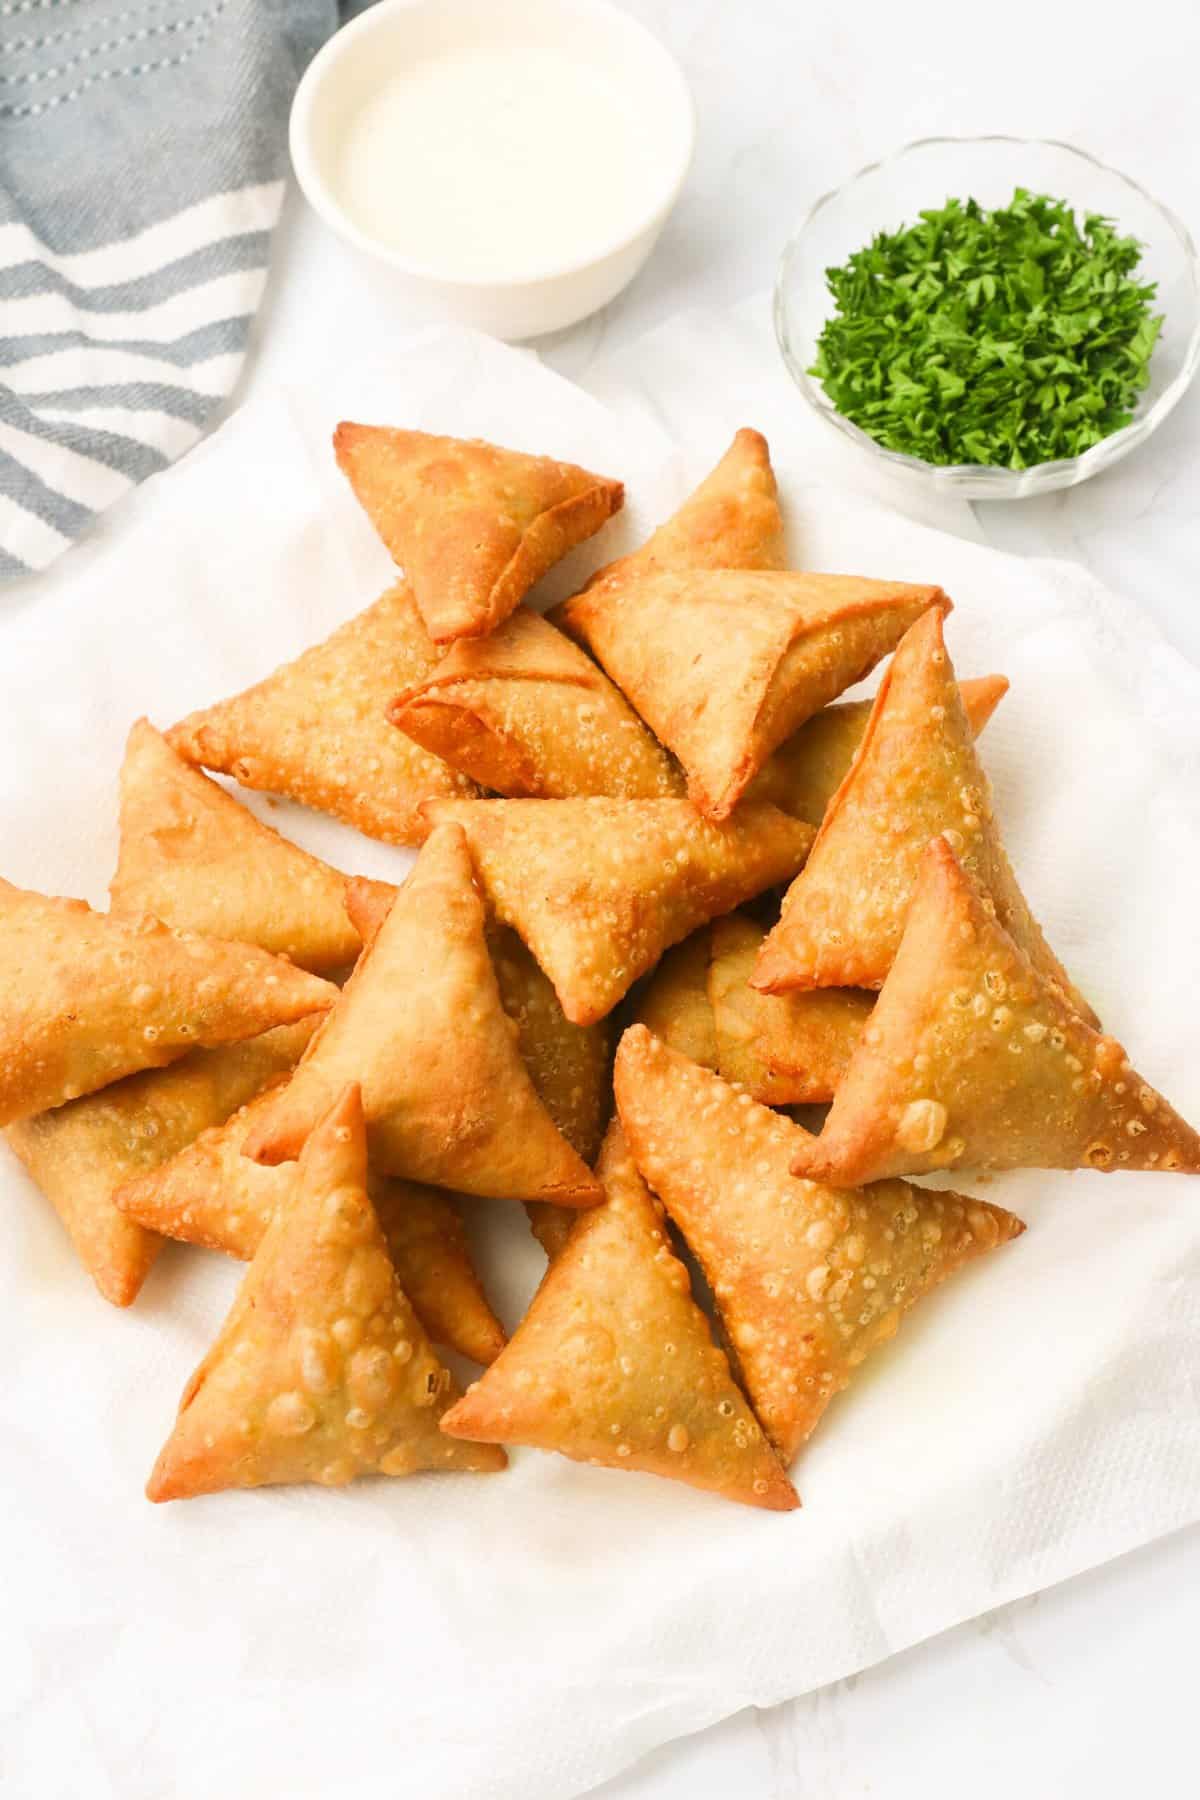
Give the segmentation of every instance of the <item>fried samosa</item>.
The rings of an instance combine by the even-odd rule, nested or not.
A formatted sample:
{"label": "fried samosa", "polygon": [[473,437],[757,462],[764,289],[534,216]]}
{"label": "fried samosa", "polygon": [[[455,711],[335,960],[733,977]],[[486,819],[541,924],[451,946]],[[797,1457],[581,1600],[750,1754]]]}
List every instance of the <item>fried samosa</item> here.
{"label": "fried samosa", "polygon": [[673,1048],[704,1067],[717,1069],[719,1053],[713,1007],[709,995],[709,972],[711,952],[711,926],[706,925],[665,953],[636,1002],[636,1019]]}
{"label": "fried samosa", "polygon": [[399,845],[419,844],[425,832],[417,807],[431,796],[470,796],[475,785],[391,727],[385,709],[398,690],[422,680],[438,664],[439,653],[426,634],[407,583],[402,581],[328,638],[239,695],[193,713],[166,733],[169,746],[186,761],[233,776],[245,786],[282,795],[327,813],[377,839]]}
{"label": "fried samosa", "polygon": [[393,700],[388,715],[394,725],[427,750],[487,788],[510,797],[564,798],[587,794],[639,799],[683,794],[682,774],[613,684],[586,653],[538,614],[520,606],[491,637],[456,642],[434,672]]}
{"label": "fried samosa", "polygon": [[741,1377],[763,1425],[786,1465],[815,1429],[831,1397],[848,1384],[871,1351],[894,1335],[905,1312],[924,1294],[963,1264],[1022,1232],[1022,1222],[1000,1208],[950,1192],[929,1192],[898,1180],[842,1192],[792,1175],[791,1160],[808,1133],[660,1043],[643,1027],[635,1026],[622,1039],[615,1066],[619,1115],[637,1167],[679,1227],[710,1283]]}
{"label": "fried samosa", "polygon": [[678,758],[688,778],[688,797],[711,820],[726,819],[772,752],[818,710],[867,674],[929,605],[946,599],[939,588],[820,574],[718,570],[692,572],[654,566],[602,582],[557,608],[555,620],[592,652],[658,738]]}
{"label": "fried samosa", "polygon": [[922,854],[930,839],[944,832],[995,902],[997,916],[1037,966],[1081,1006],[1066,974],[1046,942],[1023,897],[1002,846],[992,810],[990,785],[980,762],[944,641],[942,609],[932,607],[907,633],[884,676],[854,762],[827,811],[806,868],[788,892],[780,920],[762,949],[753,984],[769,993],[826,986],[879,988],[896,954]]}
{"label": "fried samosa", "polygon": [[13,1150],[60,1216],[81,1261],[104,1298],[123,1308],[133,1302],[162,1244],[162,1238],[120,1210],[115,1199],[122,1185],[159,1167],[208,1128],[216,1126],[253,1095],[294,1066],[317,1024],[315,1016],[233,1045],[194,1051],[169,1067],[131,1075],[97,1092],[9,1126],[6,1136]]}
{"label": "fried samosa", "polygon": [[553,1200],[568,1205],[587,1205],[600,1198],[596,1181],[546,1113],[518,1051],[516,1028],[504,1011],[486,943],[484,910],[463,831],[452,825],[433,834],[351,976],[333,1013],[272,1110],[254,1126],[245,1153],[270,1164],[294,1158],[316,1121],[350,1078],[362,1082],[373,1166],[381,1172],[496,1198]]}
{"label": "fried samosa", "polygon": [[[772,754],[748,790],[748,798],[766,800],[815,825],[820,825],[829,804],[850,769],[870,718],[873,701],[843,702],[822,708]],[[958,688],[973,736],[977,739],[1010,686],[1006,677],[995,675],[963,681]]]}
{"label": "fried samosa", "polygon": [[925,849],[901,944],[867,1028],[846,1072],[821,1135],[797,1144],[795,1167],[812,1178],[846,1185],[898,1174],[957,1167],[1000,1169],[1024,1167],[1200,1171],[1200,1137],[1131,1066],[1120,1043],[1093,1030],[1066,1002],[1057,984],[1033,967],[944,838],[937,837]]}
{"label": "fried samosa", "polygon": [[541,1101],[561,1133],[590,1167],[595,1162],[611,1110],[610,1070],[613,1040],[606,1022],[580,1026],[566,1019],[551,982],[515,932],[503,927],[493,933],[488,943],[504,1010],[516,1026],[519,1050]]}
{"label": "fried samosa", "polygon": [[[315,973],[327,974],[352,962],[362,946],[344,907],[348,878],[279,835],[242,806],[218,784],[182,760],[144,718],[130,732],[121,777],[119,864],[109,889],[114,913],[151,913],[173,926],[260,946]],[[386,896],[395,892],[385,884],[378,884]]]}
{"label": "fried samosa", "polygon": [[[552,985],[514,931],[498,926],[489,933],[489,950],[504,1010],[516,1027],[519,1050],[539,1098],[559,1130],[590,1168],[595,1160],[611,1108],[611,1037],[606,1025],[575,1026],[565,1018]],[[576,1210],[549,1202],[529,1202],[526,1207],[534,1232],[549,1257],[557,1253],[576,1218]],[[351,885],[347,904],[364,941],[369,944],[391,905],[364,883]]]}
{"label": "fried samosa", "polygon": [[[552,985],[517,934],[508,927],[493,927],[488,933],[488,948],[504,1011],[516,1027],[519,1050],[539,1097],[559,1130],[590,1167],[598,1153],[610,1109],[609,1069],[612,1051],[611,1036],[605,1025],[577,1026],[565,1018]],[[384,884],[357,882],[351,884],[347,903],[351,916],[365,943],[370,943],[390,909],[391,897],[379,891]]]}
{"label": "fried samosa", "polygon": [[693,1297],[686,1269],[674,1254],[660,1210],[644,1188],[615,1122],[608,1134],[599,1166],[606,1200],[583,1216],[546,1276],[510,1345],[490,1368],[442,1418],[442,1430],[456,1438],[531,1445],[606,1467],[647,1471],[752,1505],[789,1511],[799,1503]]}
{"label": "fried samosa", "polygon": [[[499,928],[492,934],[489,945],[504,1009],[517,1028],[518,1048],[541,1101],[561,1133],[589,1167],[594,1165],[611,1111],[611,1080],[612,1036],[607,1021],[585,1026],[572,1024],[563,1013],[553,986],[521,940],[510,928]],[[530,1202],[526,1208],[535,1235],[550,1259],[557,1255],[578,1216],[578,1211],[546,1202]]]}
{"label": "fried samosa", "polygon": [[567,463],[505,449],[483,442],[342,422],[333,434],[336,459],[381,539],[410,582],[426,628],[435,642],[484,635],[500,625],[528,591],[565,553],[595,533],[623,505],[623,485]]}
{"label": "fried samosa", "polygon": [[559,801],[431,802],[426,816],[434,823],[456,820],[468,834],[475,864],[495,915],[518,932],[553,983],[566,1017],[576,1024],[592,1024],[610,1012],[635,980],[653,966],[663,951],[709,919],[785,879],[801,865],[813,835],[810,827],[765,804],[747,805],[723,826],[706,821],[684,800],[632,801],[587,798]]}
{"label": "fried samosa", "polygon": [[186,1387],[176,1425],[151,1475],[146,1494],[153,1501],[188,1498],[225,1489],[300,1482],[342,1485],[363,1474],[405,1475],[422,1470],[494,1470],[504,1467],[504,1454],[489,1446],[460,1444],[440,1433],[437,1421],[458,1394],[452,1375],[439,1363],[394,1271],[366,1187],[366,1144],[359,1090],[350,1086],[313,1131],[301,1157],[297,1188],[290,1205],[275,1214],[218,1338]]}
{"label": "fried samosa", "polygon": [[84,901],[45,897],[0,880],[0,1126],[46,1111],[143,1069],[164,1067],[193,1049],[240,1041],[329,1008],[338,992],[328,983],[258,949],[171,929],[152,917],[124,918],[94,912]]}
{"label": "fried samosa", "polygon": [[766,439],[754,429],[740,428],[723,457],[683,504],[639,549],[601,568],[590,580],[588,587],[654,568],[771,570],[785,567],[784,531],[776,483]]}
{"label": "fried samosa", "polygon": [[747,916],[736,912],[712,922],[666,953],[637,1004],[636,1018],[672,1049],[744,1088],[757,1100],[776,1106],[828,1102],[869,1015],[875,996],[854,990],[822,990],[804,994],[768,997],[748,986],[764,931]]}
{"label": "fried samosa", "polygon": [[[243,1145],[254,1124],[274,1104],[275,1092],[262,1092],[224,1122],[205,1131],[161,1165],[126,1182],[112,1197],[121,1215],[152,1232],[249,1260],[254,1256],[277,1209],[290,1203],[299,1181],[295,1162],[269,1168],[243,1155]],[[504,1331],[492,1312],[471,1261],[462,1222],[450,1195],[423,1185],[370,1174],[367,1186],[402,1286],[431,1339],[483,1364],[491,1361],[505,1343]]]}
{"label": "fried samosa", "polygon": [[[683,794],[683,775],[593,660],[553,625],[520,606],[488,639],[457,642],[434,673],[401,695],[389,711],[393,722],[419,743],[485,787],[508,797],[566,798],[590,795],[640,799]],[[719,464],[680,509],[639,550],[599,571],[589,586],[620,573],[667,564],[675,568],[770,568],[783,566],[783,535],[776,488],[765,440],[755,431],[741,430]]]}
{"label": "fried samosa", "polygon": [[[736,913],[712,923],[707,988],[717,1051],[715,1067],[726,1080],[741,1085],[755,1100],[775,1106],[824,1103],[832,1098],[874,1005],[875,995],[853,989],[827,989],[778,996],[758,993],[749,983],[765,933],[751,919]],[[676,1049],[687,1049],[665,1037]],[[651,1019],[641,1020],[653,1029]]]}

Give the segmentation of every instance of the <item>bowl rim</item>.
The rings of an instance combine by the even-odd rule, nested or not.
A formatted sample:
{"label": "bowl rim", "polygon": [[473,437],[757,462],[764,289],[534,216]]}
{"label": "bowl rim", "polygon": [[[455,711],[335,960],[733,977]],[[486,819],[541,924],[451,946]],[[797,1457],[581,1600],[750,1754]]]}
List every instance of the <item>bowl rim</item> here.
{"label": "bowl rim", "polygon": [[[651,203],[640,209],[633,224],[585,255],[515,275],[464,275],[419,262],[359,229],[336,198],[312,141],[312,119],[317,100],[351,47],[404,12],[411,11],[429,0],[381,0],[337,30],[312,58],[296,89],[289,117],[289,152],[300,188],[318,216],[344,240],[373,259],[411,276],[462,290],[513,290],[527,288],[592,269],[629,247],[667,215],[677,199],[691,167],[696,139],[696,105],[682,68],[659,38],[636,18],[610,0],[540,0],[568,17],[585,15],[637,42],[646,64],[653,65],[663,89],[671,93],[678,124],[678,143],[671,158],[664,158],[665,176]],[[505,0],[504,14],[519,26],[521,5]],[[452,12],[457,0],[439,0],[439,11]]]}
{"label": "bowl rim", "polygon": [[[1200,255],[1189,231],[1180,218],[1140,182],[1090,152],[1061,139],[998,133],[933,135],[911,140],[889,153],[861,166],[841,184],[822,193],[811,205],[781,253],[774,288],[772,309],[775,337],[784,362],[802,396],[825,424],[894,469],[960,488],[969,483],[999,489],[1072,486],[1107,467],[1148,438],[1177,405],[1200,370]],[[981,463],[935,464],[907,453],[890,450],[840,413],[794,352],[788,329],[786,290],[789,273],[809,229],[818,214],[862,180],[911,153],[928,149],[984,144],[1051,149],[1075,157],[1132,190],[1160,216],[1181,247],[1197,304],[1197,317],[1184,350],[1180,370],[1147,411],[1076,456],[1045,461],[1021,470]]]}

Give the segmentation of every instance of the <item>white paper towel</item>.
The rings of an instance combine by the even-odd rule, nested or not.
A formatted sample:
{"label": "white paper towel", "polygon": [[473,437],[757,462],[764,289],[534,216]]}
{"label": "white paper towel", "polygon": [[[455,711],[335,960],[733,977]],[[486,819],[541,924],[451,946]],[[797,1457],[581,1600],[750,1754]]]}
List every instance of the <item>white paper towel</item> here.
{"label": "white paper towel", "polygon": [[[241,1271],[222,1259],[171,1246],[127,1315],[97,1299],[49,1209],[5,1152],[0,1157],[0,1409],[7,1455],[0,1490],[0,1773],[13,1794],[47,1800],[258,1800],[275,1791],[310,1800],[367,1792],[435,1800],[568,1800],[653,1746],[752,1703],[766,1705],[855,1671],[977,1612],[1065,1577],[1200,1517],[1200,1189],[1175,1176],[1015,1173],[981,1189],[1030,1221],[1029,1233],[925,1302],[834,1407],[796,1471],[805,1510],[764,1516],[667,1484],[522,1451],[505,1477],[371,1482],[347,1491],[269,1490],[152,1509],[140,1494],[185,1380],[217,1329]],[[374,598],[391,567],[332,463],[327,435],[342,415],[477,435],[578,460],[628,481],[629,512],[546,584],[556,594],[665,516],[744,422],[768,429],[798,552],[808,566],[941,582],[958,601],[948,635],[961,674],[1003,670],[1014,684],[983,741],[1014,862],[1052,940],[1143,1072],[1194,1118],[1200,1116],[1194,1011],[1200,979],[1199,675],[1164,644],[1148,619],[1071,567],[1014,561],[824,484],[831,447],[812,435],[753,321],[686,319],[590,380],[604,403],[553,377],[531,356],[459,333],[433,333],[249,407],[0,619],[0,872],[22,883],[102,901],[115,853],[116,776],[127,724],[143,711],[162,724],[259,676]],[[542,1265],[519,1208],[480,1202],[472,1216],[489,1285],[513,1325]],[[348,870],[395,876],[407,858],[311,815],[249,797],[253,808]]]}

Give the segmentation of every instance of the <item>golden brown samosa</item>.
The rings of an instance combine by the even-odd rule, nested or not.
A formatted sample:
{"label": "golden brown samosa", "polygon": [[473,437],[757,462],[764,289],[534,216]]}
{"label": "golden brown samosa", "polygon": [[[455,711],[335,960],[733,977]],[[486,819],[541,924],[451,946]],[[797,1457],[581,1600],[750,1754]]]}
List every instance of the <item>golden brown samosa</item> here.
{"label": "golden brown samosa", "polygon": [[923,611],[944,597],[940,588],[811,573],[677,570],[658,566],[606,580],[567,601],[555,614],[556,621],[591,651],[662,743],[677,756],[688,778],[688,797],[708,818],[725,820],[771,753],[821,707],[866,675]]}
{"label": "golden brown samosa", "polygon": [[[290,1203],[298,1188],[297,1163],[266,1167],[241,1154],[248,1134],[274,1103],[274,1091],[259,1093],[223,1123],[206,1130],[168,1160],[126,1182],[112,1197],[122,1216],[152,1232],[249,1260],[254,1256],[277,1209]],[[436,1188],[370,1174],[367,1186],[402,1286],[431,1339],[483,1364],[492,1360],[505,1343],[504,1331],[492,1312],[471,1261],[462,1222],[451,1197]]]}
{"label": "golden brown samosa", "polygon": [[190,1053],[169,1067],[131,1075],[97,1092],[10,1126],[6,1134],[11,1147],[60,1215],[79,1257],[104,1298],[121,1307],[132,1304],[161,1246],[162,1238],[120,1210],[115,1199],[123,1183],[154,1170],[295,1065],[317,1024],[314,1017],[276,1028],[243,1043]]}
{"label": "golden brown samosa", "polygon": [[[288,958],[301,967],[322,975],[343,967],[355,959],[362,945],[345,909],[347,877],[290,842],[251,814],[219,785],[181,759],[144,718],[131,728],[121,775],[119,864],[110,886],[111,907],[117,913],[152,913],[170,925],[252,944]],[[377,884],[386,896],[395,892],[385,884]]]}
{"label": "golden brown samosa", "polygon": [[300,1482],[342,1485],[363,1474],[405,1475],[422,1470],[497,1470],[506,1459],[492,1447],[457,1443],[440,1433],[437,1422],[458,1391],[451,1375],[437,1360],[394,1271],[366,1189],[365,1133],[358,1089],[350,1086],[313,1131],[301,1160],[297,1193],[271,1223],[218,1338],[186,1387],[175,1427],[150,1477],[146,1493],[152,1501],[188,1498],[225,1489]]}
{"label": "golden brown samosa", "polygon": [[856,759],[829,806],[805,870],[788,892],[780,920],[763,946],[753,983],[768,993],[827,986],[879,988],[896,954],[924,847],[934,837],[944,832],[994,900],[998,917],[1038,967],[1082,1005],[1026,904],[1002,846],[993,813],[990,785],[980,762],[944,640],[942,609],[932,607],[908,632],[885,673]]}
{"label": "golden brown samosa", "polygon": [[623,504],[622,483],[592,474],[574,465],[505,449],[484,442],[343,422],[334,433],[335,457],[380,537],[411,583],[426,628],[436,643],[493,631],[512,611],[529,589],[566,552],[596,532]]}
{"label": "golden brown samosa", "polygon": [[779,569],[785,566],[784,533],[777,488],[766,439],[756,429],[740,428],[722,458],[676,512],[637,550],[603,567],[592,577],[589,586],[661,566],[677,569]]}
{"label": "golden brown samosa", "polygon": [[1066,1002],[1058,985],[1036,969],[995,915],[991,902],[962,866],[945,838],[937,837],[925,849],[901,944],[867,1029],[846,1071],[821,1135],[796,1144],[796,1168],[818,1179],[846,1185],[896,1174],[948,1168],[1086,1168],[1200,1172],[1200,1137],[1131,1066],[1122,1045],[1092,1029]]}
{"label": "golden brown samosa", "polygon": [[559,1130],[589,1167],[595,1162],[611,1110],[610,1071],[613,1039],[606,1021],[591,1025],[576,1025],[566,1018],[551,982],[515,932],[502,927],[490,934],[489,947],[504,1010],[516,1026],[518,1047],[539,1097]]}
{"label": "golden brown samosa", "polygon": [[869,1353],[894,1335],[905,1311],[955,1269],[1023,1231],[1022,1223],[1003,1209],[955,1193],[924,1191],[899,1180],[842,1192],[792,1175],[790,1164],[806,1133],[715,1075],[684,1059],[638,1025],[626,1032],[617,1053],[616,1090],[619,1113],[634,1161],[693,1249],[709,1281],[744,1385],[767,1432],[787,1464],[818,1424],[830,1398],[849,1383]]}
{"label": "golden brown samosa", "polygon": [[[820,825],[829,804],[850,769],[870,718],[872,700],[839,703],[822,708],[772,754],[748,790],[748,797],[767,800],[815,825]],[[1006,677],[995,675],[961,681],[959,691],[973,736],[977,739],[1010,686]]]}
{"label": "golden brown samosa", "polygon": [[194,1049],[240,1041],[329,1008],[338,991],[328,983],[254,947],[173,930],[152,917],[124,918],[94,912],[84,901],[45,897],[0,880],[0,1126],[45,1111],[143,1069],[162,1067]]}
{"label": "golden brown samosa", "polygon": [[[590,1167],[597,1155],[611,1108],[609,1076],[613,1043],[606,1025],[579,1026],[571,1023],[563,1013],[552,985],[514,930],[493,924],[488,933],[488,949],[504,1011],[516,1027],[518,1048],[541,1101],[561,1133]],[[353,882],[346,899],[351,918],[366,943],[370,943],[390,910],[391,900],[378,883]]]}
{"label": "golden brown samosa", "polygon": [[434,669],[440,654],[426,634],[407,583],[401,580],[369,607],[327,638],[243,693],[193,713],[166,733],[169,745],[188,762],[233,776],[245,786],[282,795],[327,813],[386,843],[419,844],[425,832],[417,807],[430,796],[471,796],[475,785],[388,724],[385,708],[398,690],[423,678]]}
{"label": "golden brown samosa", "polygon": [[687,1271],[674,1254],[660,1210],[645,1190],[614,1122],[599,1163],[606,1200],[583,1216],[545,1278],[512,1341],[495,1363],[442,1418],[442,1430],[456,1438],[531,1445],[611,1468],[646,1471],[752,1505],[787,1511],[799,1504],[794,1491],[731,1374],[725,1353],[714,1344],[708,1322],[692,1297]]}
{"label": "golden brown samosa", "polygon": [[610,1012],[637,978],[654,965],[664,950],[706,921],[785,879],[801,865],[812,837],[812,828],[764,804],[747,805],[722,826],[706,821],[684,800],[632,801],[587,798],[559,801],[430,802],[427,815],[434,824],[454,820],[467,831],[475,864],[495,915],[519,933],[553,983],[567,1018],[578,1024],[594,1023]]}
{"label": "golden brown samosa", "polygon": [[[516,1027],[518,1048],[539,1097],[557,1128],[589,1167],[594,1163],[611,1109],[610,1067],[613,1042],[606,1024],[575,1026],[564,1016],[553,987],[515,932],[506,927],[494,927],[489,933],[488,945],[503,1008]],[[547,1202],[528,1202],[527,1209],[533,1230],[549,1257],[557,1253],[574,1223],[576,1210]],[[351,884],[347,902],[354,924],[368,944],[386,916],[391,901],[377,892],[379,884]]]}
{"label": "golden brown samosa", "polygon": [[567,1205],[588,1205],[600,1197],[596,1182],[540,1102],[518,1049],[516,1028],[504,1011],[486,943],[484,910],[462,830],[451,826],[433,833],[297,1072],[247,1140],[246,1153],[271,1164],[294,1158],[316,1121],[350,1078],[362,1083],[373,1167],[383,1173],[498,1198],[554,1200]]}
{"label": "golden brown samosa", "polygon": [[[740,1085],[757,1101],[776,1106],[825,1103],[832,1098],[873,1007],[875,996],[857,989],[833,988],[777,996],[758,992],[749,984],[765,932],[746,916],[736,913],[712,923],[707,985],[716,1049],[715,1067],[726,1080]],[[687,1055],[686,1046],[663,1039]],[[642,1021],[653,1029],[653,1021],[642,1015]]]}
{"label": "golden brown samosa", "polygon": [[[553,986],[516,933],[511,928],[493,925],[488,934],[488,948],[504,1011],[516,1027],[518,1048],[538,1095],[560,1132],[590,1167],[596,1158],[611,1108],[609,1076],[613,1041],[606,1025],[578,1026],[564,1016]],[[366,943],[370,943],[390,909],[391,898],[379,883],[351,882],[347,902],[351,918]]]}
{"label": "golden brown samosa", "polygon": [[420,745],[484,787],[510,797],[561,798],[592,794],[624,798],[648,798],[683,794],[683,776],[615,686],[586,653],[541,616],[520,606],[492,636],[458,641],[432,673],[399,695],[388,709],[390,721]]}
{"label": "golden brown samosa", "polygon": [[[492,635],[480,641],[459,640],[434,672],[401,694],[390,710],[391,720],[418,742],[485,787],[508,797],[565,798],[587,795],[640,799],[684,793],[682,773],[592,659],[553,625],[520,606]],[[766,442],[756,431],[741,430],[716,468],[673,516],[640,549],[599,571],[589,586],[617,574],[664,563],[677,569],[720,567],[768,568],[782,566],[782,522]]]}
{"label": "golden brown samosa", "polygon": [[[489,945],[504,1010],[517,1028],[518,1047],[538,1095],[557,1128],[590,1168],[595,1162],[611,1111],[612,1035],[607,1021],[585,1026],[572,1024],[564,1015],[553,986],[518,936],[509,928],[500,927],[491,934]],[[578,1216],[577,1211],[547,1202],[529,1202],[526,1208],[534,1234],[550,1258],[557,1254]]]}
{"label": "golden brown samosa", "polygon": [[637,998],[636,1019],[673,1048],[703,1066],[716,1070],[719,1056],[716,1028],[709,988],[712,925],[706,925],[666,952]]}
{"label": "golden brown samosa", "polygon": [[371,1175],[367,1184],[399,1279],[430,1339],[484,1366],[500,1353],[507,1340],[504,1328],[491,1307],[473,1261],[460,1212],[452,1196],[431,1186]]}

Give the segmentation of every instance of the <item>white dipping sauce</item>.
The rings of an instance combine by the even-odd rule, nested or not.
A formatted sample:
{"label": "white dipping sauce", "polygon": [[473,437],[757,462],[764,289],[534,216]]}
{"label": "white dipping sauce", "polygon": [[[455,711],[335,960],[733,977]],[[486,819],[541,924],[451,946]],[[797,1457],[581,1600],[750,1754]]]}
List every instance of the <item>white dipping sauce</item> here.
{"label": "white dipping sauce", "polygon": [[654,119],[637,116],[633,103],[611,79],[565,48],[479,45],[450,51],[415,63],[384,83],[349,121],[332,177],[339,199],[358,229],[417,265],[447,278],[520,279],[552,272],[600,253],[638,223],[648,158],[652,167],[660,141]]}

